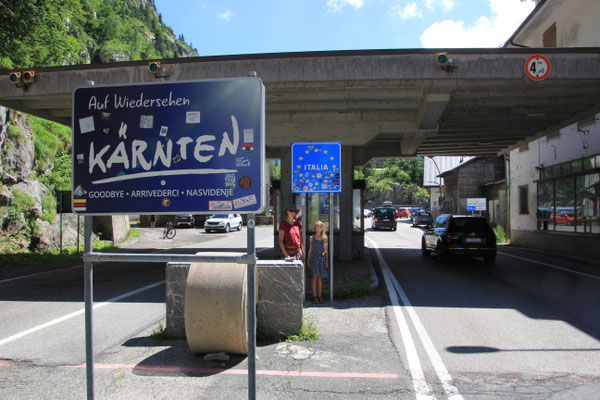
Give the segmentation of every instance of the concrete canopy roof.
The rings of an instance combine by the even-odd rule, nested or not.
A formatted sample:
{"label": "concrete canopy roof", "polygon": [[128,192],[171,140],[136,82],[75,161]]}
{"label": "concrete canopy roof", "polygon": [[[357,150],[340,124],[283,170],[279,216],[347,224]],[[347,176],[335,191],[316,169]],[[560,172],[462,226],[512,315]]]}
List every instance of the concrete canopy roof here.
{"label": "concrete canopy roof", "polygon": [[[536,137],[555,132],[559,128],[600,111],[600,48],[538,49],[500,48],[496,49],[448,49],[448,57],[453,58],[454,72],[445,71],[436,63],[435,54],[442,50],[377,50],[245,55],[159,60],[169,78],[157,78],[148,71],[148,61],[41,68],[35,68],[35,81],[26,89],[9,83],[7,70],[1,71],[7,78],[0,80],[0,104],[71,126],[72,91],[92,79],[98,85],[210,79],[246,76],[255,70],[266,86],[266,131],[267,157],[277,158],[295,141],[338,141],[352,147],[353,165],[361,165],[374,157],[412,157],[418,155],[469,155],[478,156],[499,155]],[[532,81],[524,75],[524,62],[532,54],[545,54],[552,64],[552,72],[545,81]]]}

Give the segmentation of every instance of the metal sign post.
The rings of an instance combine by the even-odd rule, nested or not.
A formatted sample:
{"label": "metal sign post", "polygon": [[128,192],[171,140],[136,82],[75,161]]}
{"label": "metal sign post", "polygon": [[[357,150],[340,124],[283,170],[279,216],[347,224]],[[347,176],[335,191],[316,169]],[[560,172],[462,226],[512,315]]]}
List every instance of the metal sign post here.
{"label": "metal sign post", "polygon": [[86,256],[92,253],[93,247],[92,248],[93,217],[89,216],[84,216],[84,286],[85,308],[85,332],[86,354],[86,377],[87,399],[94,400],[94,363],[93,340],[93,263],[86,260]]}
{"label": "metal sign post", "polygon": [[249,260],[247,267],[247,308],[248,356],[248,399],[253,400],[256,398],[256,295],[255,291],[256,287],[256,270],[255,227],[255,214],[248,214],[247,223],[247,253]]}
{"label": "metal sign post", "polygon": [[334,274],[334,237],[335,231],[334,212],[334,208],[333,193],[329,193],[329,228],[330,232],[329,241],[329,255],[330,263],[329,261],[330,277],[330,302],[333,303],[334,295],[334,284],[333,280]]}

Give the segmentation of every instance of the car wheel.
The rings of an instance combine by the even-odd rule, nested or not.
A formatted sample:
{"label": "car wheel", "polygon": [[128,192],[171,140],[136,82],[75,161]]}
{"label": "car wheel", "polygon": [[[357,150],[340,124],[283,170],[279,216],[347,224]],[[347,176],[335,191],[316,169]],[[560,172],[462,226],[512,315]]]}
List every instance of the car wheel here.
{"label": "car wheel", "polygon": [[445,249],[443,249],[441,242],[438,242],[438,243],[436,247],[436,253],[438,261],[445,261],[447,258],[447,253]]}
{"label": "car wheel", "polygon": [[494,263],[496,256],[495,252],[494,254],[484,255],[483,258],[484,262],[487,263]]}
{"label": "car wheel", "polygon": [[421,255],[425,257],[430,255],[430,250],[427,249],[425,240],[426,239],[422,238],[421,245]]}
{"label": "car wheel", "polygon": [[224,229],[225,233],[229,233],[230,229],[230,225],[228,224],[226,224],[225,231]]}
{"label": "car wheel", "polygon": [[238,231],[241,231],[242,227],[242,223],[240,222],[237,228]]}

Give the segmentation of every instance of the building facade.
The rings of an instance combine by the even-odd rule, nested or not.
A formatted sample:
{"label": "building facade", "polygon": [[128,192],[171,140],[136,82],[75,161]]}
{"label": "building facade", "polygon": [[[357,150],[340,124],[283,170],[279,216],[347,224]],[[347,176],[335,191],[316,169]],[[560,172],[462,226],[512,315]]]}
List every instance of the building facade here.
{"label": "building facade", "polygon": [[[506,193],[504,175],[504,162],[503,157],[477,157],[469,160],[452,169],[445,172],[440,175],[445,181],[445,197],[442,207],[444,213],[459,214],[484,214],[490,223],[505,226],[506,206]],[[479,212],[467,211],[468,198],[486,198],[486,210]]]}
{"label": "building facade", "polygon": [[[511,243],[545,251],[598,260],[600,256],[599,242],[600,238],[600,109],[583,109],[576,118],[544,133],[534,140],[523,143],[509,152],[510,225]],[[600,47],[600,26],[596,23],[600,15],[600,0],[539,0],[535,9],[506,43],[505,47]]]}

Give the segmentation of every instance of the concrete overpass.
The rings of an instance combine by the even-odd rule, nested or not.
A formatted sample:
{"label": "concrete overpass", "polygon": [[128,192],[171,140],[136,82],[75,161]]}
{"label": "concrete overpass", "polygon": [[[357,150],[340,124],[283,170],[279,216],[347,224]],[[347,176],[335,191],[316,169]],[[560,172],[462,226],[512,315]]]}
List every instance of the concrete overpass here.
{"label": "concrete overpass", "polygon": [[[255,71],[266,85],[267,157],[280,159],[293,141],[339,141],[349,148],[353,165],[362,165],[373,157],[412,157],[416,155],[498,155],[538,135],[555,132],[558,127],[570,121],[600,111],[600,48],[538,49],[447,49],[448,57],[453,59],[454,71],[443,70],[436,62],[435,54],[443,50],[380,50],[269,54],[169,59],[161,60],[160,78],[148,72],[148,61],[41,68],[35,68],[35,81],[27,88],[18,87],[8,81],[9,70],[1,71],[7,78],[0,81],[0,105],[33,114],[67,125],[71,124],[71,95],[74,89],[92,80],[97,84],[122,84],[168,80],[175,81],[247,76],[248,71]],[[552,64],[552,72],[546,80],[539,82],[528,79],[524,72],[524,61],[536,52],[546,55]]]}
{"label": "concrete overpass", "polygon": [[[442,50],[388,50],[269,54],[160,60],[161,68],[157,75],[148,72],[148,61],[44,68],[35,69],[35,80],[29,87],[18,87],[8,81],[9,71],[2,71],[8,78],[0,81],[0,105],[71,125],[72,91],[92,79],[96,84],[125,84],[168,80],[177,81],[248,76],[248,71],[256,71],[266,86],[266,154],[268,158],[281,158],[282,164],[279,202],[282,206],[301,199],[284,188],[290,188],[290,143],[304,141],[342,141],[342,186],[344,190],[339,199],[339,230],[336,234],[335,256],[343,260],[357,258],[356,251],[363,248],[364,238],[353,233],[353,216],[357,206],[353,201],[353,168],[375,157],[412,157],[418,155],[498,155],[526,143],[537,136],[558,135],[558,128],[600,112],[600,48],[564,49],[503,48],[499,49],[448,49],[448,56],[453,59],[452,68],[440,68],[434,55]],[[547,56],[552,66],[551,76],[542,81],[533,81],[525,76],[524,65],[529,56],[538,53]]]}

